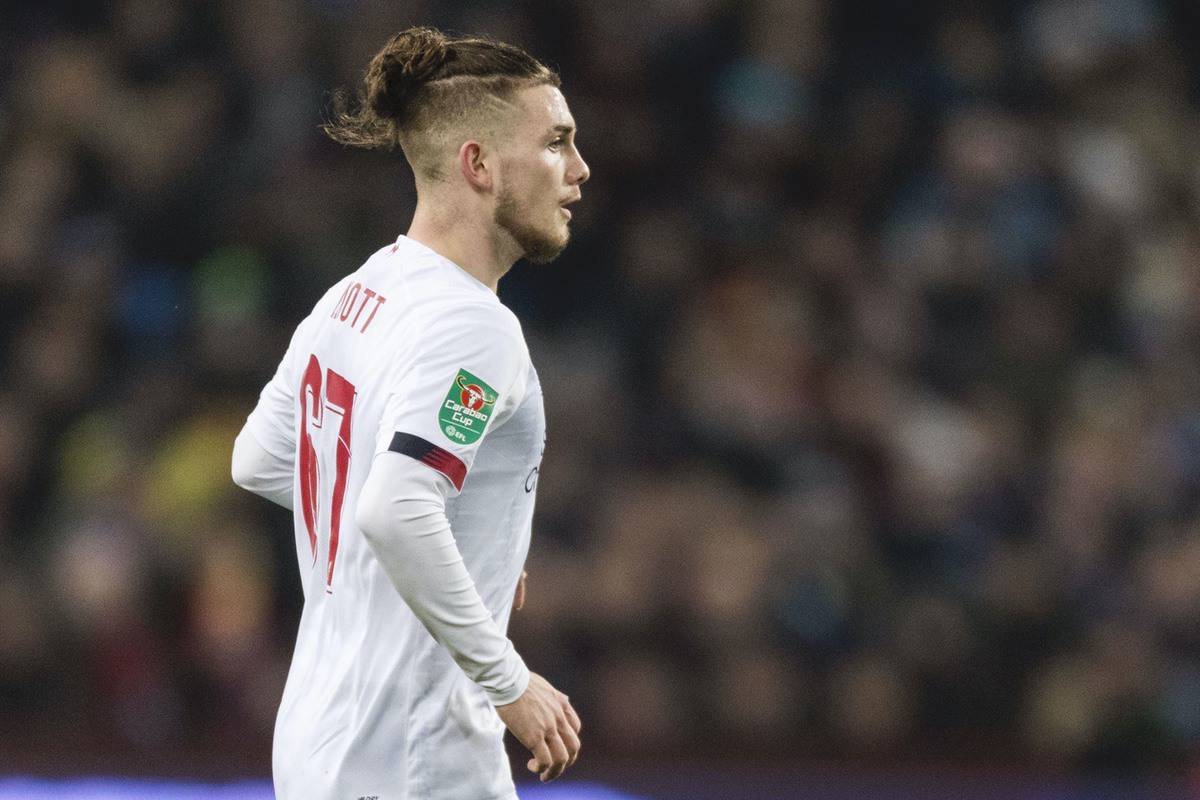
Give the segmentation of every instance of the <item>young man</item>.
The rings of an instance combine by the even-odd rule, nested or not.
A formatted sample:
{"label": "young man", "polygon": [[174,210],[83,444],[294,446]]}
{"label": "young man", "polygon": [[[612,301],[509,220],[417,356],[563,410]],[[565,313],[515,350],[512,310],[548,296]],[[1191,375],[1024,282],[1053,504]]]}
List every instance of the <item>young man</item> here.
{"label": "young man", "polygon": [[369,65],[359,111],[341,114],[325,129],[337,141],[361,147],[401,147],[416,177],[418,203],[410,230],[330,289],[296,330],[287,352],[235,443],[232,476],[239,485],[294,510],[296,541],[305,599],[296,646],[276,725],[273,764],[278,799],[485,800],[516,797],[502,741],[505,725],[532,753],[528,766],[544,780],[555,778],[578,757],[580,722],[566,697],[527,669],[504,634],[512,607],[524,601],[523,564],[529,544],[536,474],[544,443],[543,399],[518,320],[496,297],[497,282],[519,258],[548,262],[567,245],[571,204],[590,174],[574,143],[574,124],[554,73],[518,48],[485,39],[450,39],[431,29],[411,29],[394,36]]}

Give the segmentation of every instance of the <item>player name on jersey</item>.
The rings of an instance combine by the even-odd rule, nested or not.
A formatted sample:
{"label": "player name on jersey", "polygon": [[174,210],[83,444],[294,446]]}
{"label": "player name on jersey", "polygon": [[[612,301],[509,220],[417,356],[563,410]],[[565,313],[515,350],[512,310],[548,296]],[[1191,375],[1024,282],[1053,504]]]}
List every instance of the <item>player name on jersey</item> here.
{"label": "player name on jersey", "polygon": [[[365,288],[361,282],[354,282],[346,287],[329,317],[337,319],[356,328],[365,308],[370,301],[375,300],[374,305],[370,313],[365,319],[359,332],[363,334],[374,319],[380,307],[386,302],[387,298],[370,288]],[[361,292],[362,299],[351,321],[350,316],[359,298]]]}

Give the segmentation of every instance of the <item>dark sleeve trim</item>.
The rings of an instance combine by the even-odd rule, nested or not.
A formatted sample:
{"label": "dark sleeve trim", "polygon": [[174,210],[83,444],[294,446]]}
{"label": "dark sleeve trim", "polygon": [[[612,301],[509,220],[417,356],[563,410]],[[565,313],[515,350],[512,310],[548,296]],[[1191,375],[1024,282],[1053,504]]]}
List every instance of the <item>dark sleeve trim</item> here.
{"label": "dark sleeve trim", "polygon": [[451,453],[420,437],[408,433],[396,432],[393,437],[388,450],[406,455],[423,463],[446,476],[454,486],[456,490],[461,491],[467,472],[467,467],[462,461]]}

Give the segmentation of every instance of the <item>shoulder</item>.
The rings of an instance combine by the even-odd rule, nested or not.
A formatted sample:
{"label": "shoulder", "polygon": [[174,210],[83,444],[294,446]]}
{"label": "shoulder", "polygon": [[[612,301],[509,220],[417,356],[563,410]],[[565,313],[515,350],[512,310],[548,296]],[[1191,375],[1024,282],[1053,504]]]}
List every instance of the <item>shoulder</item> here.
{"label": "shoulder", "polygon": [[497,346],[527,352],[523,331],[519,320],[511,310],[494,299],[482,298],[465,299],[459,297],[445,299],[430,308],[425,320],[426,332],[432,335],[460,337],[467,340],[494,341]]}
{"label": "shoulder", "polygon": [[445,304],[422,325],[412,363],[422,370],[449,376],[456,372],[507,398],[506,403],[524,392],[531,361],[519,322],[510,311],[494,299],[467,299]]}

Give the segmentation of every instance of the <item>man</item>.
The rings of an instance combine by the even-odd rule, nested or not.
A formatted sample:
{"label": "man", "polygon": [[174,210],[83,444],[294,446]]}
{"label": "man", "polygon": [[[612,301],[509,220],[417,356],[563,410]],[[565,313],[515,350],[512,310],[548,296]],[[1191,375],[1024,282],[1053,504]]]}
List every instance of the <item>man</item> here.
{"label": "man", "polygon": [[410,230],[330,289],[296,330],[287,352],[234,445],[233,478],[239,485],[294,510],[296,544],[305,597],[296,646],[276,725],[273,764],[278,799],[485,800],[516,797],[502,739],[505,725],[532,753],[528,766],[544,780],[554,779],[578,757],[580,721],[565,696],[527,668],[504,634],[514,600],[523,601],[523,564],[528,548],[536,482],[545,433],[541,390],[517,319],[496,297],[497,282],[519,258],[548,262],[567,245],[569,210],[590,174],[574,143],[575,126],[554,73],[517,47],[479,38],[453,39],[421,27],[394,36],[369,65],[358,111],[341,113],[325,129],[337,141],[365,148],[401,147],[415,174],[418,200]]}

